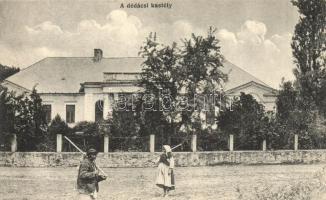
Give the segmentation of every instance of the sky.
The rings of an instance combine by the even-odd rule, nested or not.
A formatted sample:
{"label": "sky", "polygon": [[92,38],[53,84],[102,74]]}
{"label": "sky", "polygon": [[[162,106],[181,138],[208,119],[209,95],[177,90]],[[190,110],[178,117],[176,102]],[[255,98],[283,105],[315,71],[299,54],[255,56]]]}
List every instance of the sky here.
{"label": "sky", "polygon": [[[105,0],[90,0],[86,1],[60,0],[45,1],[27,0],[20,0],[6,1],[0,0],[0,64],[24,68],[46,57],[55,57],[59,56],[68,57],[92,57],[94,48],[101,48],[105,57],[131,57],[138,56],[139,49],[150,32],[156,32],[160,42],[170,44],[174,41],[181,45],[182,38],[188,38],[193,33],[200,35],[206,35],[209,27],[213,25],[217,30],[215,34],[220,41],[221,50],[225,58],[258,78],[273,87],[278,88],[283,76],[287,80],[293,80],[292,71],[295,67],[290,46],[294,28],[299,18],[296,8],[291,5],[290,0],[158,0]],[[137,3],[158,3],[167,3],[172,4],[172,8],[127,8],[127,5]]]}

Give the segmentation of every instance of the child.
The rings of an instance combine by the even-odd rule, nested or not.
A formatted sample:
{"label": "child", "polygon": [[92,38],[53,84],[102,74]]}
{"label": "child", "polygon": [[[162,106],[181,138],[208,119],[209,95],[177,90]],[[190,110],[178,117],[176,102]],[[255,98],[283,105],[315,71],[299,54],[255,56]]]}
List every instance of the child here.
{"label": "child", "polygon": [[169,191],[175,189],[175,184],[173,171],[174,165],[174,159],[172,155],[172,151],[170,146],[168,145],[164,145],[163,148],[163,152],[158,161],[158,173],[156,181],[156,185],[161,188],[163,188],[163,197],[168,196]]}

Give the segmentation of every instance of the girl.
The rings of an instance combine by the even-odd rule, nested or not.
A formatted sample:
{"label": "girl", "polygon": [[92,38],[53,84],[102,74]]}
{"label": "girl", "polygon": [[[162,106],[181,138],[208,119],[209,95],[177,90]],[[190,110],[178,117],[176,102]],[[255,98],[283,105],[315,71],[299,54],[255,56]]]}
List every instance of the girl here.
{"label": "girl", "polygon": [[172,151],[170,146],[168,145],[164,145],[163,148],[163,152],[158,161],[158,173],[156,181],[156,185],[161,188],[163,188],[163,197],[168,196],[169,191],[175,189],[174,172],[173,174],[174,163],[174,159],[172,155]]}

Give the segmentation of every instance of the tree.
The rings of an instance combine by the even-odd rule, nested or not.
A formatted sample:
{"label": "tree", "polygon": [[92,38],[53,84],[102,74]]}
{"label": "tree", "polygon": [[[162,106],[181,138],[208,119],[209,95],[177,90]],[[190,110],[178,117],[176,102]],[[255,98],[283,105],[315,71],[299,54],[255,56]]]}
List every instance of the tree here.
{"label": "tree", "polygon": [[236,139],[235,148],[237,149],[252,150],[256,150],[261,148],[260,146],[262,141],[267,138],[267,134],[269,118],[265,114],[263,105],[258,103],[250,94],[241,93],[239,98],[235,98],[232,104],[232,108],[228,108],[221,111],[218,117],[218,124],[222,132],[226,135],[230,134],[234,134]]}
{"label": "tree", "polygon": [[8,77],[20,71],[20,69],[15,67],[11,67],[0,64],[0,82],[4,80]]}
{"label": "tree", "polygon": [[[142,74],[140,83],[145,89],[144,96],[141,100],[140,106],[137,110],[142,113],[143,124],[145,124],[143,132],[159,134],[160,128],[164,129],[167,136],[164,138],[168,138],[173,129],[174,121],[172,121],[176,113],[173,110],[173,104],[169,104],[176,101],[179,86],[178,83],[178,61],[180,58],[180,54],[176,43],[174,43],[170,46],[165,46],[156,41],[156,33],[153,37],[152,34],[145,40],[145,45],[141,47],[140,55],[145,58],[145,60],[142,65]],[[160,94],[163,93],[170,97],[170,102],[163,102],[160,106]],[[172,125],[168,126],[169,120]],[[168,125],[163,128],[163,124]]]}
{"label": "tree", "polygon": [[12,92],[8,91],[8,89],[0,85],[0,141],[4,143],[2,144],[8,148],[5,149],[8,149],[10,142],[10,141],[12,137],[15,132],[14,128],[15,118],[15,109],[16,111],[15,104],[15,94]]}
{"label": "tree", "polygon": [[298,99],[298,92],[294,87],[292,83],[293,82],[287,81],[289,82],[282,82],[281,87],[277,96],[276,103],[277,113],[276,115],[279,120],[280,121],[285,122],[289,119],[290,115],[290,113],[296,110],[298,106],[297,97]]}
{"label": "tree", "polygon": [[326,48],[326,26],[325,28],[326,20],[326,0],[292,0],[293,5],[297,7],[300,14],[300,18],[299,22],[295,27],[295,31],[292,40],[292,49],[294,60],[296,67],[294,71],[298,85],[298,89],[300,97],[300,109],[307,111],[317,109],[322,110],[326,100],[324,89],[325,89],[326,70],[325,66],[326,56],[325,52]]}
{"label": "tree", "polygon": [[[165,138],[169,138],[171,132],[173,136],[176,132],[197,133],[201,131],[203,127],[202,119],[199,117],[205,113],[202,108],[198,109],[198,104],[203,102],[206,98],[198,98],[196,103],[195,95],[200,95],[211,94],[222,95],[221,91],[222,85],[227,79],[227,75],[222,72],[223,62],[223,57],[221,54],[218,39],[214,36],[215,30],[210,28],[206,37],[193,35],[190,39],[184,39],[180,48],[175,42],[171,46],[158,43],[155,35],[150,35],[141,49],[140,54],[145,58],[141,80],[141,84],[145,89],[146,96],[143,100],[143,105],[153,109],[145,109],[143,118],[147,127],[154,131],[156,128],[163,129],[166,134]],[[211,124],[204,122],[209,125],[203,129],[211,128]],[[156,121],[152,120],[155,117]]]}
{"label": "tree", "polygon": [[20,151],[30,151],[45,150],[42,146],[46,139],[46,135],[47,125],[45,119],[45,115],[42,106],[42,101],[40,97],[34,88],[30,94],[24,94],[16,96],[14,92],[8,92],[7,88],[1,87],[0,90],[0,110],[1,108],[0,117],[2,120],[0,126],[0,134],[6,138],[11,137],[15,134],[17,135],[18,149]]}
{"label": "tree", "polygon": [[[215,107],[221,107],[220,102],[216,102],[216,97],[221,100],[225,97],[223,91],[220,90],[223,86],[223,83],[227,81],[227,74],[225,74],[220,70],[223,66],[224,57],[222,55],[220,51],[219,40],[214,35],[216,29],[210,28],[206,37],[192,35],[191,39],[185,39],[183,43],[184,47],[182,50],[182,56],[179,73],[181,77],[181,84],[182,88],[185,88],[187,98],[194,101],[190,101],[190,105],[192,105],[192,112],[182,112],[183,116],[182,121],[185,126],[187,131],[193,132],[199,132],[203,129],[209,129],[210,131],[215,123],[215,120],[207,120],[207,116],[213,116],[215,118]],[[201,106],[208,105],[211,112],[206,112],[204,107],[200,107],[198,111],[197,108],[198,104],[193,100],[199,100]],[[214,100],[210,102],[210,101],[204,97],[208,94],[214,94]],[[197,94],[203,98],[196,98],[198,99],[192,98]]]}
{"label": "tree", "polygon": [[147,146],[143,143],[148,141],[148,138],[144,137],[145,136],[150,134],[145,134],[142,132],[140,132],[140,127],[139,118],[136,112],[132,112],[115,110],[113,112],[112,124],[111,128],[112,132],[112,140],[111,138],[112,143],[111,147],[115,150],[126,150],[124,151],[133,150],[147,150]]}
{"label": "tree", "polygon": [[16,106],[15,115],[16,113],[14,128],[15,126],[15,132],[17,136],[18,150],[25,151],[41,151],[45,149],[41,144],[46,141],[47,124],[44,111],[42,105],[42,100],[37,92],[35,87],[29,95],[24,95],[16,97]]}
{"label": "tree", "polygon": [[302,109],[304,108],[308,108],[308,106],[302,106],[302,98],[291,82],[285,82],[281,84],[281,88],[277,96],[276,105],[277,106],[276,123],[278,135],[278,139],[275,139],[275,144],[278,143],[279,148],[291,148],[293,141],[294,134],[298,134],[300,142],[300,148],[313,148],[321,145],[317,138],[322,138],[324,134],[320,134],[323,132],[318,132],[316,128],[322,124],[322,121],[320,124],[319,116],[316,110]]}
{"label": "tree", "polygon": [[57,134],[68,135],[71,131],[71,130],[68,126],[65,121],[64,122],[58,114],[53,118],[55,119],[51,120],[50,125],[49,125],[46,133],[44,133],[44,139],[42,143],[38,146],[43,149],[41,150],[48,151],[55,151],[56,149],[56,136]]}

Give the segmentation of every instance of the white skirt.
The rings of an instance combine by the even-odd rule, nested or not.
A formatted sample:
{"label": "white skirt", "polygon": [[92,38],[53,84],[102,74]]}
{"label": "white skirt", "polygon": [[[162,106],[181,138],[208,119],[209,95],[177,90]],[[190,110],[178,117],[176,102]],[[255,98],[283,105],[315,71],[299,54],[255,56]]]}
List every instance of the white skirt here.
{"label": "white skirt", "polygon": [[173,169],[171,174],[169,174],[169,166],[166,165],[162,163],[159,163],[158,168],[156,181],[156,185],[159,187],[164,188],[162,187],[167,187],[171,189],[174,189],[174,178]]}

